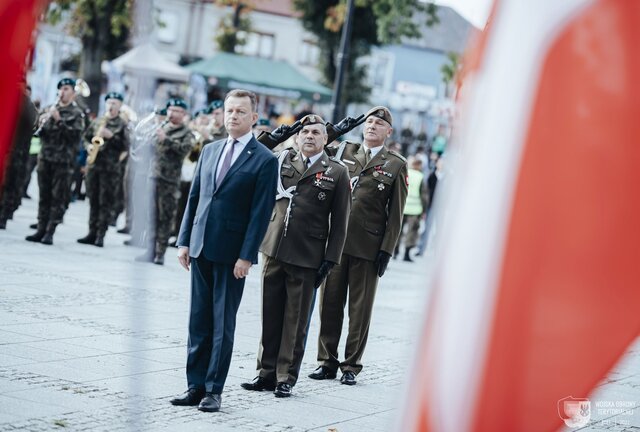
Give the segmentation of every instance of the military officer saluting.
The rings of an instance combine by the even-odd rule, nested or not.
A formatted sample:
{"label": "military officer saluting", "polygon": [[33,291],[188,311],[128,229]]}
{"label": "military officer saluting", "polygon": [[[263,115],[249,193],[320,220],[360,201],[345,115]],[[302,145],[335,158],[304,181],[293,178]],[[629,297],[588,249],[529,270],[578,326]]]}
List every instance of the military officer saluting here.
{"label": "military officer saluting", "polygon": [[100,118],[95,119],[84,134],[88,154],[86,183],[87,187],[87,194],[90,203],[89,232],[86,236],[76,241],[82,244],[92,244],[99,247],[103,247],[105,234],[108,228],[116,198],[116,193],[122,181],[122,171],[120,165],[120,156],[123,151],[128,151],[129,145],[129,136],[127,124],[120,111],[124,97],[121,93],[111,92],[105,95],[105,114]]}
{"label": "military officer saluting", "polygon": [[279,181],[275,205],[267,232],[260,249],[264,255],[262,289],[263,297],[261,346],[258,355],[258,376],[251,382],[241,384],[247,390],[274,390],[275,397],[288,397],[297,380],[304,350],[307,327],[315,290],[323,281],[334,265],[340,262],[346,235],[351,198],[348,172],[343,163],[329,157],[323,150],[328,138],[324,121],[318,115],[307,115],[301,121],[302,128],[296,138],[300,151],[284,150],[279,156]]}
{"label": "military officer saluting", "polygon": [[[375,107],[365,115],[363,143],[346,142],[328,147],[327,151],[341,160],[348,168],[352,186],[352,203],[347,237],[340,264],[333,269],[321,291],[320,310],[321,322],[318,347],[318,367],[309,377],[315,379],[335,379],[338,367],[342,370],[341,384],[356,385],[356,376],[362,369],[361,359],[366,345],[373,306],[378,280],[384,273],[399,237],[407,191],[407,171],[406,160],[399,154],[386,148],[383,143],[392,134],[392,116],[386,107]],[[349,323],[345,351],[345,358],[341,363],[338,358],[338,346],[342,328],[348,292]]]}
{"label": "military officer saluting", "polygon": [[194,145],[194,135],[184,122],[187,111],[187,103],[182,99],[174,98],[167,101],[167,120],[156,130],[155,153],[152,165],[151,179],[155,183],[154,198],[154,209],[150,211],[149,231],[149,243],[147,252],[135,259],[138,261],[147,261],[160,265],[164,265],[164,257],[175,219],[180,192],[179,188],[183,161]]}
{"label": "military officer saluting", "polygon": [[58,101],[42,116],[39,131],[42,146],[38,161],[38,175],[39,195],[37,231],[33,234],[26,237],[26,241],[39,242],[49,245],[53,244],[53,235],[58,224],[62,222],[70,197],[71,183],[76,156],[79,150],[80,140],[82,133],[85,128],[84,112],[75,101],[75,90],[76,80],[68,78],[64,78],[58,82]]}

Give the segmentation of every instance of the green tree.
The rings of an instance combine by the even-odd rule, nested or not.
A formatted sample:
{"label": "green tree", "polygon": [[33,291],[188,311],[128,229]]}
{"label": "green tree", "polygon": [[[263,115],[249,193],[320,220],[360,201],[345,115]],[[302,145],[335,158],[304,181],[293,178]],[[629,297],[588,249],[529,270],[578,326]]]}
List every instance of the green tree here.
{"label": "green tree", "polygon": [[[426,3],[420,0],[355,0],[354,16],[350,47],[350,53],[343,93],[343,103],[363,103],[368,101],[370,89],[366,84],[366,66],[357,60],[369,54],[372,46],[397,43],[406,38],[415,38],[421,35],[420,29],[423,24],[430,26],[438,24],[437,6],[432,3]],[[306,30],[316,35],[321,53],[321,57],[318,65],[323,77],[323,83],[329,86],[333,86],[337,65],[337,58],[342,27],[346,14],[346,0],[293,0],[294,7],[301,13],[301,19]],[[420,15],[423,19],[414,18]]]}
{"label": "green tree", "polygon": [[454,82],[461,67],[460,60],[460,55],[455,52],[448,52],[447,55],[448,62],[442,65],[440,70],[442,75],[442,80],[446,86],[446,95],[449,96],[451,85]]}
{"label": "green tree", "polygon": [[82,43],[82,51],[80,55],[80,67],[79,74],[91,88],[91,94],[86,102],[93,113],[98,111],[102,80],[101,64],[103,60],[110,60],[125,52],[128,48],[129,30],[132,24],[132,6],[133,0],[53,0],[49,5],[46,16],[47,20],[53,24],[59,22],[65,15],[69,16],[67,27],[69,32],[80,39]]}
{"label": "green tree", "polygon": [[236,0],[213,0],[214,4],[231,7],[232,9],[230,14],[222,18],[219,24],[215,39],[217,45],[219,50],[224,52],[235,53],[238,46],[242,46],[247,43],[246,34],[251,30],[251,22],[248,16],[248,12],[252,9],[252,2]]}

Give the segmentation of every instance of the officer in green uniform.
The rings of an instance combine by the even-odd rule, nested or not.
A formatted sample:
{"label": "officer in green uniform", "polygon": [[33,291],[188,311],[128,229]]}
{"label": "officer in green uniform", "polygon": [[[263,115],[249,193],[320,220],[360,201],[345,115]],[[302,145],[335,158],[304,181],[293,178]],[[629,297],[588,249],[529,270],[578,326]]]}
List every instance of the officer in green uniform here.
{"label": "officer in green uniform", "polygon": [[37,116],[37,112],[35,107],[28,95],[24,80],[19,83],[22,91],[20,102],[20,109],[13,137],[13,142],[7,160],[4,181],[0,186],[0,229],[5,229],[7,220],[12,219],[14,213],[20,205],[30,171],[28,169],[29,152],[31,140]]}
{"label": "officer in green uniform", "polygon": [[[378,281],[385,271],[399,237],[407,191],[407,161],[399,154],[386,148],[383,143],[392,134],[392,116],[386,107],[375,107],[365,115],[363,143],[346,142],[326,148],[328,152],[339,158],[348,168],[353,190],[347,237],[340,264],[336,266],[328,277],[321,291],[320,310],[321,322],[317,358],[319,366],[309,377],[315,379],[335,379],[338,367],[342,370],[341,383],[351,385],[356,383],[356,376],[362,369],[361,359],[367,342],[372,310]],[[344,361],[340,362],[337,357],[348,293],[349,322]]]}
{"label": "officer in green uniform", "polygon": [[264,253],[262,290],[263,296],[261,345],[258,355],[258,376],[251,382],[241,384],[247,390],[275,390],[276,397],[288,397],[297,381],[303,356],[308,322],[315,290],[323,281],[334,265],[339,264],[346,236],[351,198],[348,171],[340,161],[329,157],[323,150],[328,138],[326,128],[321,117],[311,114],[301,119],[302,128],[296,137],[300,152],[285,149],[279,156],[279,180],[276,202],[268,229],[260,249]]}
{"label": "officer in green uniform", "polygon": [[[122,181],[122,171],[120,165],[120,155],[129,148],[129,135],[127,123],[120,114],[123,98],[123,94],[112,92],[105,95],[105,113],[102,117],[95,119],[87,129],[84,136],[88,153],[88,166],[86,178],[87,194],[90,202],[89,233],[84,237],[77,240],[80,244],[92,244],[99,247],[104,247],[104,237],[113,214],[117,191]],[[92,141],[102,142],[101,146]]]}
{"label": "officer in green uniform", "polygon": [[38,223],[36,232],[26,237],[26,241],[39,242],[49,245],[53,244],[53,235],[58,224],[62,222],[70,197],[71,182],[76,156],[80,146],[81,136],[85,126],[85,114],[75,101],[75,80],[68,78],[63,78],[57,85],[59,98],[58,102],[48,110],[41,120],[40,136],[42,145],[37,167],[39,190]]}
{"label": "officer in green uniform", "polygon": [[167,114],[168,122],[157,129],[154,159],[152,165],[151,179],[155,184],[154,205],[150,212],[150,222],[148,228],[148,234],[149,248],[146,253],[136,258],[137,261],[148,261],[160,265],[164,265],[164,257],[175,219],[180,192],[179,188],[183,161],[194,145],[194,135],[184,122],[187,111],[187,105],[184,100],[176,98],[168,100],[167,107]]}

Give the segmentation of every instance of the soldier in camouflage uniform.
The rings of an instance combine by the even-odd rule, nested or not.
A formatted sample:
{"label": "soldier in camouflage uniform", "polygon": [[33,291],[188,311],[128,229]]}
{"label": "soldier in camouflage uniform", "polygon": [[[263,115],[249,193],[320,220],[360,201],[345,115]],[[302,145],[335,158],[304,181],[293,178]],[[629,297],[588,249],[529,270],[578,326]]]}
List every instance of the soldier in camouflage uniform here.
{"label": "soldier in camouflage uniform", "polygon": [[75,80],[68,78],[63,78],[58,84],[59,101],[44,115],[40,133],[42,145],[37,167],[39,190],[38,223],[36,232],[26,237],[26,241],[39,242],[49,245],[53,244],[53,235],[57,226],[61,222],[70,199],[71,187],[71,182],[76,156],[80,146],[81,135],[85,127],[85,114],[75,101]]}
{"label": "soldier in camouflage uniform", "polygon": [[164,265],[164,257],[175,219],[180,190],[179,190],[182,162],[194,145],[194,135],[183,121],[187,111],[187,103],[181,99],[171,99],[167,104],[168,123],[158,129],[154,160],[152,166],[151,178],[155,183],[154,209],[150,209],[150,213],[153,217],[148,227],[150,231],[148,236],[149,248],[146,253],[136,258],[137,261],[146,261],[161,265]]}
{"label": "soldier in camouflage uniform", "polygon": [[222,100],[215,100],[210,103],[208,108],[211,118],[211,130],[210,135],[207,142],[214,142],[222,139],[227,138],[228,134],[225,128],[224,123],[224,104]]}
{"label": "soldier in camouflage uniform", "polygon": [[105,234],[112,216],[115,198],[118,188],[122,183],[122,175],[119,158],[122,152],[128,150],[129,144],[129,135],[126,122],[120,115],[123,97],[120,93],[112,92],[105,96],[106,109],[105,115],[94,120],[86,131],[84,135],[89,154],[92,139],[97,136],[103,139],[104,143],[98,150],[94,161],[88,160],[88,166],[86,178],[87,194],[90,202],[89,233],[84,237],[77,240],[80,244],[92,244],[99,247],[103,247]]}
{"label": "soldier in camouflage uniform", "polygon": [[[407,162],[401,155],[384,147],[384,141],[392,134],[392,116],[386,107],[375,107],[365,115],[363,143],[346,142],[326,148],[329,154],[336,155],[348,168],[353,188],[351,210],[346,241],[340,264],[333,269],[321,291],[320,310],[321,321],[318,348],[318,368],[308,377],[319,380],[335,378],[339,367],[342,371],[341,384],[356,385],[356,376],[363,368],[361,360],[366,345],[375,295],[379,278],[383,276],[399,237],[408,187],[407,180]],[[343,325],[344,309],[347,304],[349,313],[348,333],[345,346],[345,359],[341,363],[338,359],[338,347]]]}
{"label": "soldier in camouflage uniform", "polygon": [[20,112],[14,134],[12,147],[8,158],[5,172],[4,183],[0,185],[0,229],[5,229],[7,220],[12,219],[14,213],[20,205],[29,172],[28,167],[29,150],[32,135],[37,116],[37,113],[34,105],[29,98],[22,81],[21,85],[23,93],[20,102]]}

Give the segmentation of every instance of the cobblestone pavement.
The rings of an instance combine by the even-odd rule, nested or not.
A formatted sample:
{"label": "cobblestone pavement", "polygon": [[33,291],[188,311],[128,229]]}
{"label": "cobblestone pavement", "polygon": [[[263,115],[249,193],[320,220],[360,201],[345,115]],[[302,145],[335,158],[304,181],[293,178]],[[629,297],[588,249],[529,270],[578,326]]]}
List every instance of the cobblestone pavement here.
{"label": "cobblestone pavement", "polygon": [[339,380],[317,382],[306,377],[315,367],[319,309],[316,305],[300,379],[290,399],[276,399],[271,392],[254,393],[242,390],[239,383],[254,378],[260,331],[260,301],[259,268],[252,268],[239,312],[235,349],[220,413],[202,413],[192,407],[172,407],[167,400],[186,388],[184,371],[189,303],[189,276],[177,263],[174,249],[169,249],[164,267],[132,261],[143,250],[122,245],[126,237],[109,230],[103,249],[77,244],[75,239],[87,234],[88,203],[72,203],[51,247],[27,242],[23,238],[32,231],[27,226],[35,221],[37,201],[27,199],[5,231],[0,231],[0,431],[88,430],[95,431],[290,431],[388,431],[397,415],[415,337],[420,325],[426,293],[426,258],[414,264],[394,261],[379,287],[369,341],[364,360],[365,366],[355,387],[340,385]]}
{"label": "cobblestone pavement", "polygon": [[[184,365],[186,351],[189,287],[188,273],[180,269],[174,257],[175,249],[169,249],[165,267],[133,262],[133,258],[143,250],[122,245],[125,237],[110,230],[103,249],[77,244],[74,240],[86,234],[89,206],[84,202],[72,203],[51,247],[27,242],[23,238],[32,231],[27,226],[35,221],[36,200],[27,200],[0,236],[0,431],[90,430],[95,431],[329,431],[389,431],[399,415],[405,381],[410,378],[410,366],[415,339],[419,333],[425,303],[429,258],[423,258],[414,264],[394,261],[379,286],[364,368],[355,387],[340,385],[338,380],[317,382],[306,377],[315,367],[318,318],[316,305],[300,379],[290,399],[276,399],[270,392],[255,393],[242,390],[238,384],[254,377],[260,329],[260,303],[259,268],[251,270],[239,312],[234,353],[220,413],[202,413],[191,407],[172,407],[167,399],[185,389]],[[640,415],[633,411],[640,400],[640,347],[637,343],[591,399],[594,421],[586,430],[640,430]],[[598,414],[598,401],[632,401],[630,414]]]}

